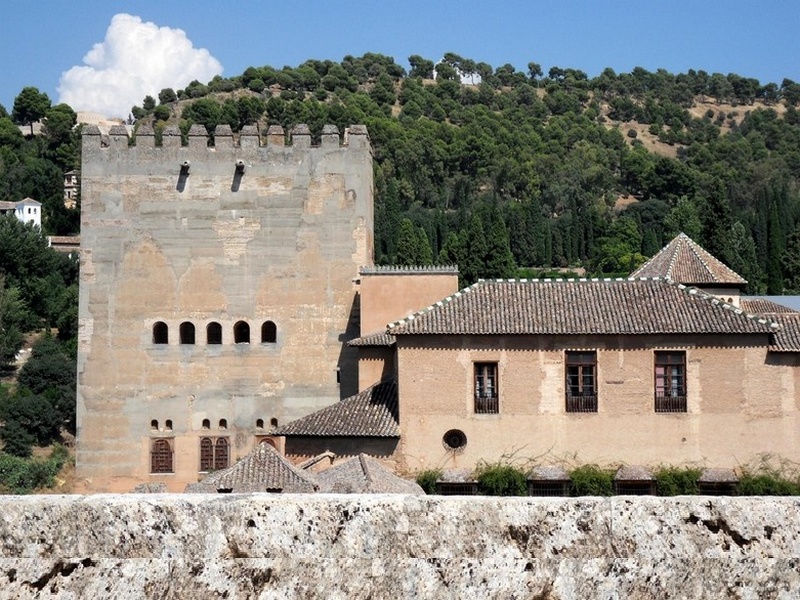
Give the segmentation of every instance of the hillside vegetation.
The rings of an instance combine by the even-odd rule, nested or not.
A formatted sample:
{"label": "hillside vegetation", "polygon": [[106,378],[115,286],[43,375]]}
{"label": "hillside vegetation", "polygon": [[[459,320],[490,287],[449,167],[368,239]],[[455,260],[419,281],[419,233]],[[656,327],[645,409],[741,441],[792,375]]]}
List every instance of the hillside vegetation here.
{"label": "hillside vegetation", "polygon": [[626,274],[682,230],[749,279],[749,293],[799,292],[798,178],[800,174],[800,85],[786,78],[780,85],[728,74],[650,72],[639,68],[618,74],[609,69],[593,79],[580,70],[552,67],[546,76],[534,62],[524,74],[508,64],[496,68],[448,53],[439,65],[418,56],[409,57],[410,73],[386,55],[370,54],[337,62],[310,60],[295,68],[250,67],[241,76],[192,83],[183,90],[166,89],[132,110],[137,119],[153,120],[157,129],[176,121],[185,133],[193,122],[206,125],[211,133],[217,124],[227,123],[236,131],[246,123],[281,124],[288,132],[297,123],[307,123],[316,137],[327,122],[343,128],[355,122],[367,124],[375,152],[376,218],[376,261],[386,264],[459,263],[464,284],[480,278],[528,275],[554,268],[583,267],[593,274]]}

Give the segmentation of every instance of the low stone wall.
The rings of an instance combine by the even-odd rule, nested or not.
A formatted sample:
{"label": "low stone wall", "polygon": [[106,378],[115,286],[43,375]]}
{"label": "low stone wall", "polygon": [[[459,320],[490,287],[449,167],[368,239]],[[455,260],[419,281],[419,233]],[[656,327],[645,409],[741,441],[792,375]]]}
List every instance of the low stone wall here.
{"label": "low stone wall", "polygon": [[800,499],[683,497],[677,498],[628,497],[571,499],[309,495],[128,495],[0,497],[0,598],[323,598],[328,599],[407,598],[599,599],[674,598],[797,598],[800,594]]}

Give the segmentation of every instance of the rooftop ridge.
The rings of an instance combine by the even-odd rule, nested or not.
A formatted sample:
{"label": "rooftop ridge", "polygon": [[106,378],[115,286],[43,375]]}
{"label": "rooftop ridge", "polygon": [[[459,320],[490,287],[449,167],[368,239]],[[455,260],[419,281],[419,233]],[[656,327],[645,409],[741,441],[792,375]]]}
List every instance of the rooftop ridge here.
{"label": "rooftop ridge", "polygon": [[359,268],[359,275],[370,274],[406,274],[410,275],[417,274],[441,273],[450,274],[458,274],[458,265],[423,265],[419,266],[411,265],[374,265],[372,266],[363,266]]}
{"label": "rooftop ridge", "polygon": [[718,297],[708,293],[694,286],[689,286],[665,278],[666,283],[673,286],[689,295],[696,297],[722,309],[732,311],[738,315],[742,315],[761,324],[769,324],[770,328],[777,332],[781,329],[781,325],[776,321],[762,314],[750,313]]}

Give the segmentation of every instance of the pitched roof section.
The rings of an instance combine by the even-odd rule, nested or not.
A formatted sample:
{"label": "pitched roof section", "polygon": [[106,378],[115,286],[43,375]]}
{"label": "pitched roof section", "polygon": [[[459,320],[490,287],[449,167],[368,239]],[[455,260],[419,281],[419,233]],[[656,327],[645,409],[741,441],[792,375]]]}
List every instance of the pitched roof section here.
{"label": "pitched roof section", "polygon": [[414,482],[401,478],[396,475],[376,459],[362,453],[357,456],[317,474],[316,478],[319,485],[319,491],[325,493],[392,493],[420,495],[425,493],[421,487]]}
{"label": "pitched roof section", "polygon": [[684,233],[680,233],[665,247],[631,274],[631,278],[648,277],[663,277],[682,284],[703,286],[714,285],[726,286],[730,285],[743,286],[748,282],[692,240]]}
{"label": "pitched roof section", "polygon": [[795,312],[775,315],[775,320],[779,323],[780,327],[773,335],[769,350],[773,352],[800,352],[800,313]]}
{"label": "pitched roof section", "polygon": [[285,493],[310,493],[316,491],[317,485],[308,474],[296,468],[284,458],[270,444],[262,443],[240,461],[225,469],[209,474],[201,482],[187,485],[186,493],[215,493],[223,490],[239,493],[266,492],[270,490],[279,490]]}
{"label": "pitched roof section", "polygon": [[546,280],[510,280],[482,281],[453,295],[421,312],[389,325],[388,333],[399,336],[412,334],[477,335],[552,335],[697,334],[769,333],[777,328],[766,317],[756,317],[699,290],[660,279]]}
{"label": "pitched roof section", "polygon": [[395,340],[394,336],[388,334],[384,331],[375,333],[353,339],[348,342],[349,346],[365,347],[384,346],[391,346],[395,344]]}
{"label": "pitched roof section", "polygon": [[800,314],[795,310],[789,307],[785,306],[764,298],[746,297],[740,298],[740,307],[747,312],[765,315],[792,314]]}
{"label": "pitched roof section", "polygon": [[397,384],[393,381],[386,381],[374,385],[357,394],[302,418],[272,430],[271,434],[286,436],[384,437],[395,438],[400,437],[398,419]]}

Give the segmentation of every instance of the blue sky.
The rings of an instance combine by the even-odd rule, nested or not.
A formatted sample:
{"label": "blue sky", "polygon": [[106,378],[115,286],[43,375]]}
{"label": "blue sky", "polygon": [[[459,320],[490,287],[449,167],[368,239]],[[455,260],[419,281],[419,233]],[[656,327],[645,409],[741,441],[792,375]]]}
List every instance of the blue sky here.
{"label": "blue sky", "polygon": [[[624,73],[639,65],[651,71],[661,67],[675,73],[692,69],[737,74],[779,84],[785,77],[800,82],[800,0],[705,2],[701,0],[496,0],[492,2],[473,0],[405,0],[398,2],[355,0],[289,0],[120,2],[112,0],[27,0],[18,9],[5,11],[0,25],[4,75],[0,79],[0,102],[10,111],[14,98],[24,86],[35,86],[58,102],[60,90],[72,103],[110,108],[139,104],[148,85],[153,96],[163,87],[181,88],[192,79],[208,80],[221,69],[224,76],[239,75],[247,66],[295,66],[307,59],[333,59],[373,52],[389,55],[406,68],[409,54],[437,60],[448,51],[497,67],[507,62],[524,71],[531,60],[541,64],[545,72],[552,66],[579,68],[594,76],[607,66]],[[111,31],[112,18],[120,13],[140,18],[117,20]],[[96,44],[102,44],[88,64],[85,59]]]}

